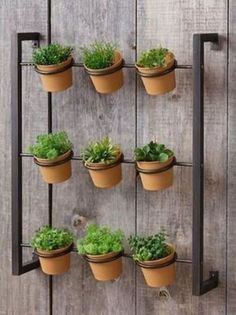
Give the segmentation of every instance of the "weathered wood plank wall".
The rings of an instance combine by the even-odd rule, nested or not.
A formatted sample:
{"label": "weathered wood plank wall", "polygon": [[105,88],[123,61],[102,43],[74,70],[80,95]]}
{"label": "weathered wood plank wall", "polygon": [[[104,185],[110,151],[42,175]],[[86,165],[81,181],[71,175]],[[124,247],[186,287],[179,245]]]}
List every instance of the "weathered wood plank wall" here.
{"label": "weathered wood plank wall", "polygon": [[[216,269],[220,271],[220,283],[218,288],[199,298],[191,296],[191,266],[179,264],[177,283],[170,288],[171,297],[168,301],[158,298],[157,290],[147,288],[140,272],[130,260],[125,259],[124,272],[120,280],[114,283],[99,283],[94,280],[87,265],[74,253],[70,272],[60,277],[53,277],[53,315],[75,314],[160,315],[175,314],[232,315],[236,313],[235,290],[234,234],[235,180],[235,150],[236,140],[234,135],[235,101],[234,71],[235,61],[234,1],[210,0],[189,1],[121,0],[102,0],[78,1],[51,0],[52,40],[76,46],[75,58],[78,59],[78,47],[98,39],[115,41],[119,46],[127,62],[133,63],[137,55],[144,49],[159,45],[166,46],[173,50],[180,64],[192,64],[192,34],[198,32],[218,32],[221,36],[221,50],[216,52],[206,48],[205,123],[206,196],[205,201],[205,271]],[[95,93],[90,81],[82,69],[74,68],[74,86],[70,90],[53,96],[53,130],[66,129],[75,144],[75,155],[79,153],[89,141],[107,135],[122,145],[126,157],[131,158],[134,147],[154,138],[169,145],[175,151],[178,160],[191,161],[192,143],[192,76],[189,70],[177,70],[177,88],[173,93],[160,97],[151,97],[146,95],[138,77],[136,90],[136,77],[133,69],[125,69],[125,86],[118,92],[108,96],[102,96]],[[153,233],[163,226],[168,230],[171,239],[176,245],[179,257],[191,258],[192,197],[191,188],[191,168],[175,168],[175,185],[167,191],[149,194],[143,190],[139,181],[135,185],[135,172],[132,165],[123,165],[123,183],[109,191],[95,189],[81,163],[73,161],[73,178],[66,183],[55,186],[53,190],[53,224],[71,227],[79,238],[82,234],[82,230],[73,226],[73,217],[79,213],[89,220],[122,228],[128,236],[136,230],[141,233]],[[10,156],[10,34],[14,31],[40,31],[46,39],[47,29],[47,1],[0,0],[0,11],[3,30],[0,35],[1,58],[0,66],[2,75],[0,81],[1,113],[0,117],[1,149],[0,169],[4,179],[0,185],[3,218],[0,222],[1,235],[0,243],[6,254],[1,256],[0,275],[0,314],[49,314],[48,279],[38,269],[20,277],[12,277],[10,267],[10,181],[9,176]],[[27,160],[25,164],[24,205],[24,240],[28,241],[34,230],[41,224],[47,222],[47,190],[31,160]],[[46,132],[47,120],[47,99],[32,69],[24,69],[24,147],[31,143],[37,133]],[[227,38],[228,24],[229,28],[229,52]],[[227,62],[229,56],[229,85]]]}

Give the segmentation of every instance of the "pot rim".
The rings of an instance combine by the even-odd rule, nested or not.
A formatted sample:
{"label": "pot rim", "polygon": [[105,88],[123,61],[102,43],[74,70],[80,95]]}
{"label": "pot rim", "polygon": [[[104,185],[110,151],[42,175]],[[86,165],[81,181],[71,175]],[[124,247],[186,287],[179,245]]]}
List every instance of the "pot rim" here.
{"label": "pot rim", "polygon": [[108,67],[99,69],[94,69],[88,68],[84,63],[84,68],[87,73],[92,76],[98,76],[111,74],[121,69],[122,69],[124,63],[124,59],[122,57],[121,52],[117,50],[115,53],[115,56],[114,61],[112,65]]}
{"label": "pot rim", "polygon": [[123,256],[123,250],[119,251],[121,252],[110,252],[106,254],[96,255],[88,255],[90,254],[83,255],[84,259],[88,261],[90,263],[106,263],[111,262],[120,258]]}
{"label": "pot rim", "polygon": [[39,158],[35,156],[34,157],[34,162],[38,165],[42,167],[51,167],[63,164],[70,160],[72,160],[71,159],[73,155],[73,150],[68,150],[68,151],[59,156],[55,159],[51,160],[47,159]]}
{"label": "pot rim", "polygon": [[143,71],[141,70],[148,71],[157,71],[157,70],[161,72],[162,72],[168,69],[173,66],[173,65],[175,61],[175,57],[173,53],[171,52],[170,52],[166,55],[165,59],[168,55],[170,58],[170,59],[167,63],[167,65],[163,67],[157,66],[152,68],[148,67],[145,67],[139,66],[137,62],[135,62],[135,67],[141,72]]}
{"label": "pot rim", "polygon": [[73,247],[73,241],[72,243],[65,247],[49,251],[47,250],[41,250],[36,248],[34,251],[34,252],[38,257],[47,258],[53,258],[66,255],[67,254],[71,252]]}
{"label": "pot rim", "polygon": [[176,163],[176,159],[174,155],[172,155],[168,160],[164,162],[156,161],[136,161],[136,168],[138,172],[145,174],[156,174],[161,173],[167,171],[172,168]]}
{"label": "pot rim", "polygon": [[92,163],[88,163],[84,162],[84,166],[89,169],[92,170],[96,171],[110,169],[108,168],[112,168],[120,164],[123,158],[123,154],[121,151],[117,156],[115,160],[114,160],[110,163]]}

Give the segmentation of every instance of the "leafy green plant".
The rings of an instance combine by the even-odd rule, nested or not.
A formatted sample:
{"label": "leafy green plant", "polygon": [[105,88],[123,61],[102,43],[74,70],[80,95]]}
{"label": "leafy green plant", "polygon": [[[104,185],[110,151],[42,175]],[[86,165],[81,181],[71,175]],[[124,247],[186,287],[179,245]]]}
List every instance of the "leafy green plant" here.
{"label": "leafy green plant", "polygon": [[164,144],[160,144],[152,141],[146,145],[142,146],[144,147],[139,147],[134,150],[135,158],[136,161],[158,161],[163,162],[167,161],[170,157],[174,155],[174,153],[170,150],[167,148],[166,148]]}
{"label": "leafy green plant", "polygon": [[79,254],[84,255],[88,254],[93,255],[97,255],[106,254],[112,252],[120,252],[123,248],[122,242],[124,238],[124,236],[121,230],[111,231],[111,229],[107,227],[103,226],[99,226],[95,224],[90,224],[87,229],[85,237],[77,242],[77,247]]}
{"label": "leafy green plant", "polygon": [[44,226],[43,226],[36,232],[31,241],[31,245],[34,249],[45,250],[49,251],[58,249],[69,246],[69,245],[73,243],[74,238],[72,233],[66,229],[51,227],[47,225],[46,225]]}
{"label": "leafy green plant", "polygon": [[164,67],[166,64],[165,58],[169,51],[168,49],[160,47],[161,48],[154,48],[143,52],[138,60],[137,65],[141,67],[149,68],[160,67]]}
{"label": "leafy green plant", "polygon": [[28,151],[36,157],[44,159],[47,159],[52,160],[56,158],[65,153],[73,148],[73,146],[68,137],[67,133],[64,131],[60,131],[60,132],[38,135],[37,138],[36,143],[33,145],[29,146]]}
{"label": "leafy green plant", "polygon": [[66,61],[71,54],[73,50],[73,48],[69,46],[63,46],[57,43],[53,43],[45,47],[39,48],[35,50],[32,56],[32,62],[36,65],[51,65],[58,64],[64,61]]}
{"label": "leafy green plant", "polygon": [[167,234],[166,236],[166,232],[162,231],[157,234],[149,236],[144,237],[146,236],[131,235],[128,239],[131,251],[132,251],[134,260],[142,261],[153,260],[157,260],[165,257],[172,253],[172,249],[165,242]]}
{"label": "leafy green plant", "polygon": [[115,54],[115,52],[117,48],[114,44],[107,42],[96,42],[87,47],[83,47],[79,50],[81,54],[82,60],[86,67],[92,69],[103,69],[108,67],[112,65],[114,60]]}
{"label": "leafy green plant", "polygon": [[92,143],[81,153],[81,155],[85,164],[94,163],[101,163],[108,164],[113,162],[117,158],[121,151],[120,152],[120,147],[117,145],[112,144],[110,139],[106,136],[103,140]]}

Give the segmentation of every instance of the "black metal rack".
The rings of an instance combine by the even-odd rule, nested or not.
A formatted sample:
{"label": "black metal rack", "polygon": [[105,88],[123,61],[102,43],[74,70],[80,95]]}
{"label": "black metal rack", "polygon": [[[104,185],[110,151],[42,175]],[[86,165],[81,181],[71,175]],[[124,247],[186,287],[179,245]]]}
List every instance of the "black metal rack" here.
{"label": "black metal rack", "polygon": [[[218,286],[218,271],[211,271],[209,280],[203,280],[204,219],[204,119],[204,42],[210,42],[217,46],[218,44],[218,33],[210,34],[193,34],[193,66],[189,65],[177,65],[176,69],[193,69],[193,163],[185,162],[176,162],[174,165],[184,167],[192,167],[193,171],[193,220],[192,235],[193,245],[192,260],[184,259],[177,259],[177,262],[192,264],[192,294],[199,296],[209,291]],[[30,245],[22,243],[22,158],[33,156],[22,152],[22,66],[33,66],[31,62],[22,62],[22,41],[32,41],[32,47],[40,47],[40,33],[35,32],[31,33],[19,33],[13,35],[12,42],[12,71],[11,75],[12,83],[11,101],[12,111],[12,275],[20,275],[30,271],[39,267],[39,262],[37,258],[33,256],[32,260],[24,263],[22,253],[24,247],[30,247]],[[52,132],[52,110],[51,93],[48,93],[48,132]],[[50,225],[52,218],[52,185],[48,185],[49,196],[48,209],[48,220]],[[124,67],[131,68],[135,68],[134,64],[124,64]],[[121,163],[127,163],[132,164],[136,162],[130,160],[125,160]],[[73,67],[82,67],[82,63],[75,63]],[[74,156],[72,160],[81,160],[80,156]],[[130,255],[124,254],[125,258]]]}

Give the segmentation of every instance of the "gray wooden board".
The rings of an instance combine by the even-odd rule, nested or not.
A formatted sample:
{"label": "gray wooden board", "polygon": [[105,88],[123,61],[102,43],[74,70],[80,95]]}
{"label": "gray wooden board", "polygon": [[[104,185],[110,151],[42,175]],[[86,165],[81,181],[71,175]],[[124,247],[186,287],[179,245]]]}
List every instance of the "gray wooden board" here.
{"label": "gray wooden board", "polygon": [[236,166],[235,162],[236,154],[236,145],[235,147],[236,139],[236,129],[235,125],[236,113],[236,108],[235,106],[236,100],[235,77],[236,61],[235,53],[236,49],[236,33],[235,29],[236,13],[236,5],[235,1],[230,0],[229,3],[229,60],[228,87],[228,93],[229,98],[228,109],[228,232],[227,237],[228,235],[227,243],[228,241],[227,250],[227,308],[228,314],[236,314],[236,305],[235,301],[236,293],[235,261],[235,256],[236,250],[235,245],[236,231],[235,227],[236,219],[235,215],[236,201],[235,187],[236,181]]}
{"label": "gray wooden board", "polygon": [[[177,283],[170,288],[171,298],[167,301],[158,299],[156,290],[148,289],[144,283],[142,276],[138,272],[137,287],[137,314],[215,314],[225,314],[225,254],[226,247],[225,240],[226,226],[225,222],[226,212],[225,170],[226,164],[226,115],[227,111],[226,74],[227,48],[225,42],[222,50],[217,52],[206,50],[205,144],[206,173],[205,228],[205,270],[216,269],[220,271],[220,287],[201,298],[191,297],[191,267],[182,264],[178,264],[177,275]],[[226,21],[227,6],[223,1],[201,1],[197,2],[183,1],[179,2],[167,1],[148,1],[138,0],[137,36],[138,40],[137,47],[138,53],[151,47],[160,45],[167,47],[173,51],[179,64],[192,64],[192,34],[196,32],[219,32],[221,36],[225,36],[227,28]],[[175,91],[165,96],[153,97],[146,95],[140,81],[138,87],[138,144],[140,145],[154,138],[166,144],[173,149],[179,161],[191,161],[192,143],[192,101],[191,70],[177,70],[177,87]],[[161,226],[165,227],[170,236],[170,240],[176,245],[179,257],[191,258],[192,209],[191,198],[191,169],[175,168],[175,185],[167,191],[152,193],[145,192],[139,184],[137,206],[137,227],[139,233],[153,233],[158,231]]]}
{"label": "gray wooden board", "polygon": [[[124,70],[125,76],[125,86],[119,91],[111,95],[100,95],[96,93],[89,79],[83,69],[73,68],[74,76],[74,84],[71,89],[60,94],[53,95],[53,130],[63,129],[67,130],[74,144],[76,156],[90,142],[108,135],[116,142],[120,144],[126,156],[131,158],[135,140],[135,119],[134,70]],[[80,214],[88,218],[88,221],[109,225],[114,228],[122,228],[127,235],[135,230],[135,171],[133,165],[123,165],[123,182],[118,186],[108,190],[97,189],[93,185],[87,171],[83,166],[81,162],[73,161],[73,172],[72,179],[63,184],[55,186],[53,202],[53,223],[57,225],[64,225],[72,227],[71,222],[75,214]],[[125,56],[127,62],[134,61],[134,53],[132,49],[134,42],[135,13],[134,1],[88,1],[71,1],[67,3],[63,1],[52,1],[52,40],[73,45],[75,49],[75,60],[78,61],[78,48],[95,40],[103,39],[116,42]],[[53,309],[55,314],[128,314],[134,314],[135,310],[134,266],[131,261],[124,259],[124,271],[120,280],[113,283],[100,283],[94,280],[88,265],[74,253],[73,261],[70,273],[62,277],[54,278],[53,285]],[[79,226],[75,231],[77,237],[83,236],[83,230]],[[118,28],[117,21],[123,21]]]}
{"label": "gray wooden board", "polygon": [[[47,279],[39,270],[31,272],[20,277],[15,276],[11,276],[11,175],[10,169],[11,161],[11,149],[10,142],[11,118],[10,114],[11,100],[11,80],[10,76],[11,56],[11,34],[14,32],[27,32],[37,31],[45,33],[46,29],[46,2],[28,1],[1,1],[0,5],[1,23],[2,27],[0,37],[1,54],[0,103],[1,113],[0,117],[1,135],[0,139],[1,145],[1,157],[0,166],[2,178],[0,186],[1,204],[2,204],[1,211],[3,218],[0,223],[1,236],[0,240],[2,252],[0,270],[0,314],[47,314],[48,310],[48,283]],[[32,161],[28,160],[23,163],[24,170],[23,175],[24,184],[23,187],[24,196],[23,201],[23,222],[24,229],[23,233],[24,241],[28,241],[34,229],[38,227],[44,219],[46,214],[47,195],[40,178],[36,174],[36,167],[32,165]],[[23,71],[23,87],[25,90],[23,94],[23,110],[24,114],[23,127],[23,147],[29,144],[29,139],[32,140],[38,132],[42,132],[46,122],[45,112],[42,108],[46,99],[40,91],[39,83],[35,81],[34,73],[29,69]],[[24,259],[31,257],[30,251],[24,251]],[[23,47],[29,52],[29,45]]]}

